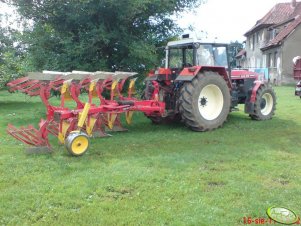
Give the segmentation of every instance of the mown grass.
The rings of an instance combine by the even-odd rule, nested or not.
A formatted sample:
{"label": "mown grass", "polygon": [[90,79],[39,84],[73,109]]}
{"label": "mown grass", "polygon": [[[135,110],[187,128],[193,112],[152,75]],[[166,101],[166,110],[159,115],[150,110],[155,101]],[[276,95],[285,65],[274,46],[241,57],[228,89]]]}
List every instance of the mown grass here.
{"label": "mown grass", "polygon": [[56,138],[50,138],[54,148],[54,153],[29,155],[23,152],[25,146],[6,134],[5,130],[8,122],[18,126],[30,124],[37,126],[40,118],[44,117],[45,111],[39,98],[29,98],[22,94],[11,94],[4,91],[0,93],[0,224],[5,225],[210,225],[244,225],[242,217],[267,218],[265,211],[270,206],[283,206],[294,210],[301,216],[301,100],[293,95],[294,87],[276,87],[278,102],[276,114],[272,120],[261,122],[253,121],[241,111],[231,113],[223,128],[211,132],[199,133],[190,131],[180,124],[172,125],[153,125],[141,114],[136,114],[132,125],[128,126],[130,132],[114,133],[111,138],[92,139],[90,149],[84,156],[78,158],[69,156],[63,147],[58,145]]}

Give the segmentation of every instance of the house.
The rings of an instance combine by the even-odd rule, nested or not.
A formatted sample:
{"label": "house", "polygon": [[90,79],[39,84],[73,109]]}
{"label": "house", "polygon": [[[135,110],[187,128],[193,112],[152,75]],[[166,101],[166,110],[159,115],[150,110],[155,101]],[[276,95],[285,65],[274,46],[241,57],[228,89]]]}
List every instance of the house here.
{"label": "house", "polygon": [[246,53],[247,53],[245,49],[241,49],[237,54],[235,57],[236,59],[236,64],[238,68],[247,68],[246,61]]}
{"label": "house", "polygon": [[292,0],[291,2],[277,4],[261,19],[248,31],[244,34],[247,39],[246,42],[245,52],[238,53],[236,57],[240,61],[241,67],[252,69],[259,68],[268,68],[270,80],[279,84],[294,82],[293,77],[293,58],[297,56],[301,55],[301,2],[297,2],[296,0]]}

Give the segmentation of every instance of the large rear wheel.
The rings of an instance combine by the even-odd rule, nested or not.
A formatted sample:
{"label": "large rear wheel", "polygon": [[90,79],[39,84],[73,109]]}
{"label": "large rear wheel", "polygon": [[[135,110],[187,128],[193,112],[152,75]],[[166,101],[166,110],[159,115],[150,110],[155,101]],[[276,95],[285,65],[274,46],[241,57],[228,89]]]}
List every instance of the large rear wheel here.
{"label": "large rear wheel", "polygon": [[191,82],[184,84],[180,96],[179,109],[183,120],[186,126],[195,131],[205,131],[214,129],[220,127],[225,122],[230,111],[231,99],[230,95],[230,91],[226,82],[223,77],[214,72],[205,72],[197,75]]}

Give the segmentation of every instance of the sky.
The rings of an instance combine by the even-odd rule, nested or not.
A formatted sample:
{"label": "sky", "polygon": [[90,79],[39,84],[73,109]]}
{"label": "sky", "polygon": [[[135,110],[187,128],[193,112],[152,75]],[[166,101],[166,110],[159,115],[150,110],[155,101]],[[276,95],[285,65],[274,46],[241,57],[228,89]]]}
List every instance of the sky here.
{"label": "sky", "polygon": [[178,23],[182,28],[186,28],[190,26],[194,27],[195,31],[193,32],[186,31],[185,33],[190,33],[190,36],[194,36],[198,38],[205,39],[208,37],[207,41],[225,42],[236,41],[236,40],[241,42],[245,40],[244,34],[255,25],[257,20],[261,19],[275,4],[283,2],[291,2],[291,0],[207,0],[207,3],[203,4],[193,13],[183,13],[179,19],[177,19]]}
{"label": "sky", "polygon": [[[244,34],[255,25],[256,21],[260,19],[276,4],[282,2],[289,2],[292,0],[204,0],[208,1],[193,11],[195,12],[182,13],[179,18],[175,18],[180,26],[183,28],[187,28],[190,26],[194,27],[194,32],[192,32],[187,29],[184,33],[190,33],[190,36],[200,38],[208,41],[225,42],[236,41],[236,40],[241,42],[245,40]],[[0,2],[0,13],[6,12],[13,13],[13,10],[6,7]]]}
{"label": "sky", "polygon": [[[8,16],[8,18],[4,18],[0,17],[0,22],[2,27],[3,26],[11,25],[14,27],[12,28],[17,28],[17,24],[15,22],[13,14],[14,15],[15,15],[14,8],[10,7],[9,6],[5,4],[0,1],[0,14],[4,15],[7,14]],[[13,16],[10,16],[11,15]]]}

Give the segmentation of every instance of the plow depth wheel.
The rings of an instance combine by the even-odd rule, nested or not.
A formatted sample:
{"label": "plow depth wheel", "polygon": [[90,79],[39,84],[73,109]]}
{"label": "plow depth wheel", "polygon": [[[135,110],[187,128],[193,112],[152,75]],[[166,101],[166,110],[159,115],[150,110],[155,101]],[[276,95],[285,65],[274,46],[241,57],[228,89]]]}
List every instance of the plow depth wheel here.
{"label": "plow depth wheel", "polygon": [[179,108],[182,118],[185,124],[191,129],[195,131],[205,131],[214,129],[219,127],[223,125],[230,111],[230,107],[231,101],[230,92],[227,84],[223,77],[213,72],[205,72],[200,74],[199,74],[190,82],[184,84],[181,90]]}
{"label": "plow depth wheel", "polygon": [[89,138],[86,133],[85,133],[78,131],[72,131],[68,136],[65,141],[65,145],[69,153],[74,156],[80,156],[82,155],[88,150],[89,146]]}
{"label": "plow depth wheel", "polygon": [[257,90],[256,96],[256,100],[254,106],[254,114],[250,114],[250,117],[255,120],[266,120],[271,119],[274,114],[274,112],[276,108],[276,96],[274,91],[271,87],[264,85]]}

